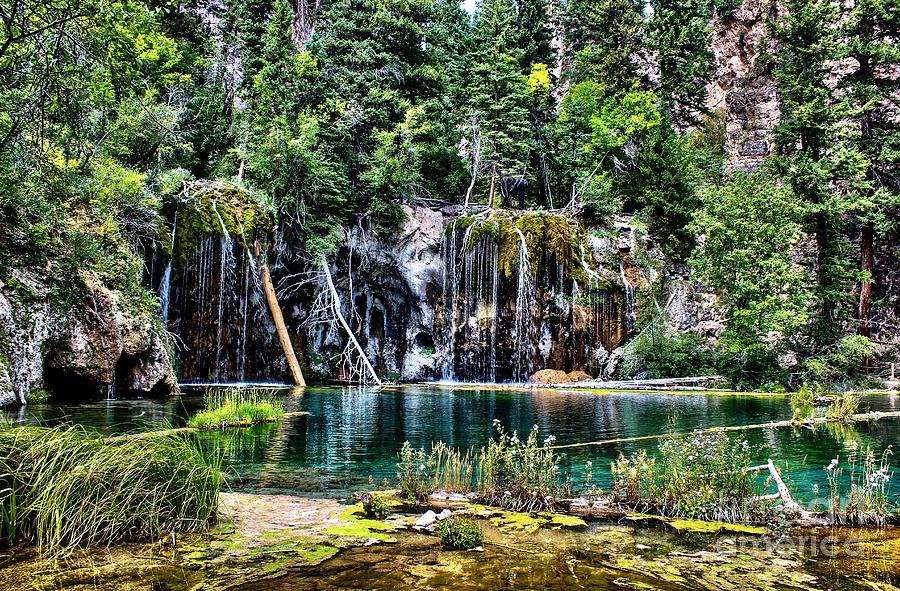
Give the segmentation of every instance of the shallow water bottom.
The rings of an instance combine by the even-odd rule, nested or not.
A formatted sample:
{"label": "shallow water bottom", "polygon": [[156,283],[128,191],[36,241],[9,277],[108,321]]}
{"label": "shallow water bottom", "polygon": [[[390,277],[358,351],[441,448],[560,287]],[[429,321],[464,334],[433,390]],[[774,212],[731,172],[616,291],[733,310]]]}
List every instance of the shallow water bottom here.
{"label": "shallow water bottom", "polygon": [[289,569],[288,574],[272,580],[252,582],[235,588],[245,591],[281,591],[315,589],[346,590],[473,590],[572,589],[597,590],[655,589],[664,590],[709,589],[725,590],[774,589],[829,589],[836,590],[895,589],[900,580],[900,567],[896,560],[900,542],[894,532],[822,531],[795,532],[790,538],[675,534],[660,529],[618,525],[596,525],[589,531],[551,530],[519,531],[482,524],[488,541],[483,552],[443,551],[436,537],[408,532],[397,535],[397,543],[350,548],[318,565]]}
{"label": "shallow water bottom", "polygon": [[[555,590],[666,590],[710,589],[728,591],[759,589],[893,590],[900,584],[900,530],[797,530],[788,535],[764,535],[687,533],[629,522],[619,524],[597,523],[578,529],[557,526],[516,513],[512,519],[478,519],[486,537],[484,552],[443,550],[436,536],[401,528],[382,537],[378,531],[367,532],[363,523],[340,527],[352,509],[333,500],[257,495],[229,495],[225,504],[234,519],[207,536],[192,536],[178,541],[176,548],[159,544],[119,544],[108,550],[78,553],[61,560],[40,560],[33,549],[17,549],[0,556],[0,590],[51,589],[107,591],[196,591],[235,589],[243,591],[346,590]],[[415,515],[395,515],[391,522],[400,525],[415,520]]]}

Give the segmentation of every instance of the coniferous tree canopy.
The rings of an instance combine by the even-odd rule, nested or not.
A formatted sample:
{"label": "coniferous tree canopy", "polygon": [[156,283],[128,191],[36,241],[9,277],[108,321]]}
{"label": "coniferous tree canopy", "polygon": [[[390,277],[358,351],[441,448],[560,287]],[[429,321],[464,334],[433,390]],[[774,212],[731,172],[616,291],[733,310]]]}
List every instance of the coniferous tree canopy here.
{"label": "coniferous tree canopy", "polygon": [[[487,208],[551,211],[585,224],[600,240],[626,224],[644,229],[666,256],[658,271],[706,282],[727,306],[726,353],[752,360],[756,379],[777,374],[786,352],[803,362],[855,333],[866,337],[898,314],[887,261],[900,233],[900,50],[897,45],[900,17],[894,0],[785,0],[771,13],[754,67],[743,79],[713,80],[724,65],[716,64],[711,45],[715,29],[728,25],[735,2],[702,0],[481,0],[470,15],[456,0],[323,0],[317,4],[311,30],[298,31],[298,5],[290,0],[226,0],[223,14],[202,10],[203,2],[64,0],[4,5],[0,30],[0,280],[15,266],[30,265],[48,275],[64,301],[78,300],[64,280],[80,269],[94,272],[143,310],[154,311],[159,303],[141,281],[142,258],[148,250],[167,251],[172,221],[162,214],[191,181],[223,181],[239,185],[275,218],[278,255],[301,260],[342,249],[348,227],[363,226],[390,242],[412,205],[479,215]],[[733,145],[740,132],[736,114],[710,111],[708,87],[739,94],[741,85],[770,87],[778,109],[774,148],[754,174],[738,173]]]}

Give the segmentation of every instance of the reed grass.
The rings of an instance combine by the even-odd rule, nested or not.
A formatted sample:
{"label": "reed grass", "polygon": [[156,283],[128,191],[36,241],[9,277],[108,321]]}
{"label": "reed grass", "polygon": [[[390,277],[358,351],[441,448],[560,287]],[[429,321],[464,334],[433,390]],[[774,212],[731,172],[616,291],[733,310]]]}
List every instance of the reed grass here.
{"label": "reed grass", "polygon": [[205,395],[205,409],[189,419],[188,426],[203,430],[225,429],[239,427],[247,427],[258,424],[276,422],[284,417],[283,402],[273,394],[263,390],[233,388],[223,391],[207,391]]}
{"label": "reed grass", "polygon": [[463,452],[451,448],[441,441],[433,445],[430,461],[433,466],[434,489],[458,493],[469,493],[472,489],[473,472],[475,464],[472,451]]}
{"label": "reed grass", "polygon": [[523,442],[516,432],[507,433],[498,421],[494,422],[498,437],[489,439],[486,447],[477,452],[470,450],[464,453],[449,447],[442,442],[434,443],[429,453],[424,448],[413,448],[407,441],[398,455],[397,474],[400,487],[406,497],[412,501],[422,502],[434,491],[466,493],[474,492],[477,499],[488,504],[521,511],[535,511],[553,509],[557,499],[569,493],[566,482],[561,482],[559,464],[563,456],[552,451],[553,435],[540,443],[537,425],[532,429]]}
{"label": "reed grass", "polygon": [[832,404],[830,404],[826,411],[826,418],[831,421],[850,422],[853,420],[853,415],[857,414],[861,401],[861,395],[853,392],[847,392],[833,400]]}
{"label": "reed grass", "polygon": [[51,428],[29,427],[0,428],[0,543],[34,543],[43,554],[59,554],[76,547],[107,545],[123,540],[158,539],[176,532],[201,532],[215,519],[221,482],[220,463],[216,456],[206,456],[191,441],[171,436],[130,439],[108,442],[102,434],[79,425]]}

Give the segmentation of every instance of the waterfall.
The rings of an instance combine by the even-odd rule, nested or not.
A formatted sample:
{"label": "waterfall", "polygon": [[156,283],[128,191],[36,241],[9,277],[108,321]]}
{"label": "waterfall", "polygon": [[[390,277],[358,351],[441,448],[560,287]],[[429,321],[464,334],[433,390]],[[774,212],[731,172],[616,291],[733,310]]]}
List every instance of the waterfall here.
{"label": "waterfall", "polygon": [[581,240],[567,249],[569,233],[560,228],[562,222],[551,214],[534,212],[511,215],[497,212],[488,218],[461,218],[449,222],[443,234],[440,250],[444,263],[441,279],[443,287],[438,341],[442,357],[439,370],[441,379],[473,382],[502,381],[525,382],[538,369],[598,371],[609,353],[624,342],[634,320],[634,286],[629,282],[624,263],[618,269],[625,290],[612,291],[610,277],[615,277],[615,269],[597,269],[588,245]]}
{"label": "waterfall", "polygon": [[232,247],[232,239],[222,218],[217,209],[216,201],[212,200],[212,209],[218,219],[223,235],[219,237],[220,247],[218,304],[216,330],[216,356],[215,371],[216,381],[221,381],[222,332],[223,328],[225,300],[225,288],[228,275],[233,274],[234,266]]}
{"label": "waterfall", "polygon": [[625,273],[624,266],[624,261],[620,259],[619,265],[620,269],[620,276],[622,281],[625,294],[625,316],[626,330],[630,331],[633,327],[635,317],[633,308],[634,298],[634,287],[629,281]]}
{"label": "waterfall", "polygon": [[520,242],[518,261],[518,280],[515,310],[515,321],[514,336],[515,350],[514,381],[521,382],[526,380],[534,373],[533,356],[533,344],[536,340],[536,331],[533,319],[533,308],[537,302],[534,275],[529,258],[525,236],[520,229],[516,227]]}
{"label": "waterfall", "polygon": [[178,214],[177,207],[174,215],[170,243],[170,255],[168,258],[159,287],[160,291],[161,317],[164,325],[168,323],[171,289],[171,275],[173,260],[175,256],[175,245]]}
{"label": "waterfall", "polygon": [[491,221],[477,220],[460,235],[454,221],[445,234],[443,249],[445,257],[444,287],[445,321],[445,347],[448,357],[442,369],[442,378],[450,380],[456,379],[486,381],[496,381],[498,326],[498,306],[500,290],[499,247],[493,236],[482,236],[473,243],[473,234],[485,224],[495,224]]}
{"label": "waterfall", "polygon": [[443,287],[445,318],[445,323],[449,325],[443,332],[444,336],[444,346],[446,353],[441,370],[441,376],[443,380],[451,381],[455,379],[454,362],[456,355],[456,349],[455,344],[457,328],[456,305],[458,293],[457,259],[456,248],[456,220],[453,220],[445,232],[442,243],[443,273]]}

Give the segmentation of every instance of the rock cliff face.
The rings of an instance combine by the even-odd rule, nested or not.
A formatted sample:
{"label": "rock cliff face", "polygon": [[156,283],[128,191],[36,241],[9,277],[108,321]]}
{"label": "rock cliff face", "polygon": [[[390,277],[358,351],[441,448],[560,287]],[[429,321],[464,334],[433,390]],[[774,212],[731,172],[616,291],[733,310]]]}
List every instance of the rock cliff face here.
{"label": "rock cliff face", "polygon": [[715,57],[715,74],[709,90],[707,105],[710,110],[724,115],[726,128],[725,144],[729,168],[736,171],[753,171],[773,150],[773,132],[779,120],[779,99],[775,81],[760,59],[766,48],[766,20],[778,14],[777,0],[745,0],[737,8],[720,16],[713,25],[712,51]]}
{"label": "rock cliff face", "polygon": [[54,306],[45,283],[35,273],[13,270],[14,281],[0,284],[0,404],[24,403],[42,398],[48,391],[58,398],[87,399],[113,395],[160,395],[174,393],[178,389],[171,361],[157,325],[151,317],[125,310],[119,294],[104,287],[95,277],[86,274],[72,280],[83,282],[86,296],[81,304],[71,307]]}
{"label": "rock cliff face", "polygon": [[[618,218],[610,227],[584,230],[586,253],[561,261],[549,244],[548,229],[560,221],[522,212],[478,224],[460,214],[459,208],[406,207],[407,220],[400,235],[385,240],[357,228],[351,233],[346,247],[333,258],[332,273],[348,320],[377,371],[384,377],[409,381],[444,379],[467,381],[525,381],[536,369],[587,370],[593,375],[615,375],[623,356],[622,348],[641,314],[658,314],[661,309],[672,331],[694,331],[713,339],[722,332],[722,314],[713,295],[670,266],[652,240],[627,217]],[[321,377],[348,377],[337,361],[346,341],[339,328],[326,324],[310,324],[307,315],[316,291],[310,287],[282,300],[295,341],[302,348],[310,374]],[[532,245],[528,271],[523,277],[516,228],[526,228],[521,239]],[[582,263],[591,269],[591,276],[583,275]],[[571,245],[574,236],[565,233],[566,244]],[[291,277],[290,270],[280,269],[282,277]]]}

